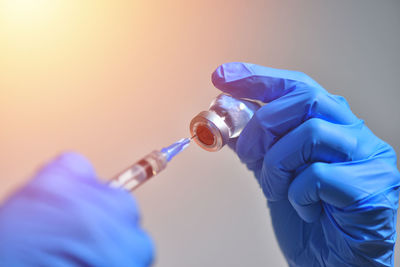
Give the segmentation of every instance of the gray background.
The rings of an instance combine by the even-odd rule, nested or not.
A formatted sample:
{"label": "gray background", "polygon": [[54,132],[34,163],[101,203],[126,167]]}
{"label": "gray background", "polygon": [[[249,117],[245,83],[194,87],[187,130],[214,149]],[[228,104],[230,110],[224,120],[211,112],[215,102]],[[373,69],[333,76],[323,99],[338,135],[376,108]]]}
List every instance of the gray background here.
{"label": "gray background", "polygon": [[[0,133],[0,193],[2,199],[25,181],[37,167],[60,151],[72,149],[81,152],[92,161],[100,176],[106,179],[148,152],[188,135],[188,126],[192,117],[206,108],[218,92],[210,83],[210,74],[221,62],[244,61],[277,68],[299,70],[307,73],[332,93],[346,97],[353,111],[380,137],[400,152],[399,100],[400,54],[400,1],[379,0],[239,1],[96,1],[92,2],[65,0],[65,8],[43,25],[31,23],[20,24],[27,20],[28,9],[16,23],[8,12],[0,18],[9,18],[6,27],[0,29],[0,122],[3,127]],[[156,267],[190,267],[286,266],[275,240],[264,196],[252,176],[228,148],[212,154],[193,145],[171,163],[168,169],[134,193],[140,204],[143,224],[155,241],[157,252]],[[399,246],[397,246],[396,266],[400,266]]]}

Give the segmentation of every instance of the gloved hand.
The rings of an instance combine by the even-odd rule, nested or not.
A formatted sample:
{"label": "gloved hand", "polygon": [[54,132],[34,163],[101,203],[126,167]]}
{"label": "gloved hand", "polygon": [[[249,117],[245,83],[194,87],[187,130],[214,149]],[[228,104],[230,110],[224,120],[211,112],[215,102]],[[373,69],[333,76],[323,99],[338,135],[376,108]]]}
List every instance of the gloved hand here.
{"label": "gloved hand", "polygon": [[0,208],[0,266],[49,266],[53,267],[68,266],[129,266],[137,267],[148,266],[152,263],[153,246],[148,236],[139,226],[139,218],[137,206],[130,193],[118,189],[114,189],[98,181],[92,167],[89,162],[77,154],[68,153],[62,155],[41,169],[31,181],[7,200]]}
{"label": "gloved hand", "polygon": [[396,217],[400,180],[400,176],[396,166],[396,156],[394,150],[387,144],[378,138],[353,114],[344,98],[330,94],[308,76],[299,72],[275,69],[244,63],[229,63],[218,67],[212,76],[212,81],[217,88],[238,98],[248,98],[268,103],[257,111],[236,141],[232,145],[240,158],[255,175],[268,201],[275,233],[282,251],[290,266],[392,266],[396,233]]}

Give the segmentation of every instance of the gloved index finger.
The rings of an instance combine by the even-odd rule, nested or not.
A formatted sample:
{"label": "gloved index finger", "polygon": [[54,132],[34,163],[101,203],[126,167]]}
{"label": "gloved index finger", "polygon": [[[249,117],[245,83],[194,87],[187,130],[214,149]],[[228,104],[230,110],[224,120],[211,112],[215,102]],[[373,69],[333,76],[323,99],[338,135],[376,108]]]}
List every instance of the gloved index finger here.
{"label": "gloved index finger", "polygon": [[264,102],[269,102],[282,96],[293,90],[294,86],[298,83],[306,84],[310,86],[322,88],[318,83],[305,74],[301,72],[277,69],[261,66],[254,64],[238,62],[231,62],[219,66],[212,74],[212,81],[215,87],[237,98],[247,98],[257,100]]}

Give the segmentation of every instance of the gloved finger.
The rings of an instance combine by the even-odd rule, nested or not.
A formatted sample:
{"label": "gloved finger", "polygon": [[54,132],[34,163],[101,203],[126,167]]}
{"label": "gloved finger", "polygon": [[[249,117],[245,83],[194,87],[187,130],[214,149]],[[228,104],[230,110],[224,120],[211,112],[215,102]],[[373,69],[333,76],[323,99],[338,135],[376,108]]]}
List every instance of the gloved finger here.
{"label": "gloved finger", "polygon": [[[47,203],[56,206],[67,206],[79,202],[79,206],[84,210],[92,209],[92,212],[104,213],[108,210],[113,210],[114,215],[118,214],[119,218],[124,218],[136,224],[139,220],[139,214],[136,201],[130,193],[121,189],[112,188],[98,180],[94,169],[88,160],[79,154],[71,152],[67,152],[60,155],[49,163],[42,167],[33,180],[29,182],[24,191],[26,195],[34,196],[36,200],[40,199],[42,203]],[[25,192],[29,190],[29,195]]]}
{"label": "gloved finger", "polygon": [[66,152],[61,154],[51,161],[43,166],[36,175],[34,179],[44,181],[44,179],[47,184],[53,181],[57,182],[56,180],[60,178],[71,177],[71,179],[79,179],[88,180],[96,178],[96,174],[94,169],[90,162],[86,158],[81,155],[77,153],[71,152]]}
{"label": "gloved finger", "polygon": [[[139,267],[140,266],[151,266],[154,260],[155,256],[155,245],[153,241],[147,232],[141,229],[135,229],[136,236],[129,238],[129,242],[127,245],[131,251],[132,261],[140,263]],[[126,263],[121,262],[120,266],[122,266]]]}
{"label": "gloved finger", "polygon": [[320,85],[308,76],[303,73],[295,71],[283,70],[266,67],[248,63],[236,62],[221,64],[212,74],[212,81],[215,87],[237,98],[247,98],[257,100],[264,102],[269,102],[282,96],[294,90],[296,85],[303,84],[312,87],[317,87],[322,89]]}
{"label": "gloved finger", "polygon": [[307,121],[283,137],[272,146],[265,155],[261,173],[258,179],[268,200],[274,201],[286,199],[289,186],[295,175],[310,164],[316,162],[321,162],[332,163],[359,160],[367,158],[376,152],[382,144],[380,140],[376,138],[368,128],[364,126],[363,120],[351,125],[344,125],[334,124],[318,118],[314,118]]}
{"label": "gloved finger", "polygon": [[268,148],[288,132],[297,127],[305,121],[311,118],[320,118],[333,123],[348,125],[349,124],[357,123],[359,119],[351,112],[346,101],[341,97],[332,95],[320,88],[301,85],[293,91],[273,101],[259,109],[242,132],[237,142],[236,151],[241,160],[246,163],[258,160],[264,155]]}
{"label": "gloved finger", "polygon": [[[312,222],[318,219],[322,210],[322,202],[340,209],[343,211],[348,207],[378,193],[397,189],[400,185],[400,176],[397,170],[393,165],[388,163],[385,159],[377,157],[358,161],[339,163],[315,163],[311,165],[302,172],[294,179],[289,188],[288,198],[294,208],[300,217],[307,222]],[[389,201],[388,205],[398,205]]]}

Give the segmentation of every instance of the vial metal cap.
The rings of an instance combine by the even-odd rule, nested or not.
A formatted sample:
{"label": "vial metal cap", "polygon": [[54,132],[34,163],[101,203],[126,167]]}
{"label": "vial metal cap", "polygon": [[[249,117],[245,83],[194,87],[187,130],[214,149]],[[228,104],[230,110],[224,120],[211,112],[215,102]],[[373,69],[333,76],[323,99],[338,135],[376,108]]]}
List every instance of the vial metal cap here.
{"label": "vial metal cap", "polygon": [[190,124],[190,131],[192,136],[195,136],[194,140],[199,146],[208,151],[214,152],[219,150],[226,144],[229,139],[229,129],[227,125],[223,119],[219,115],[212,111],[202,111],[196,116],[192,120]]}

